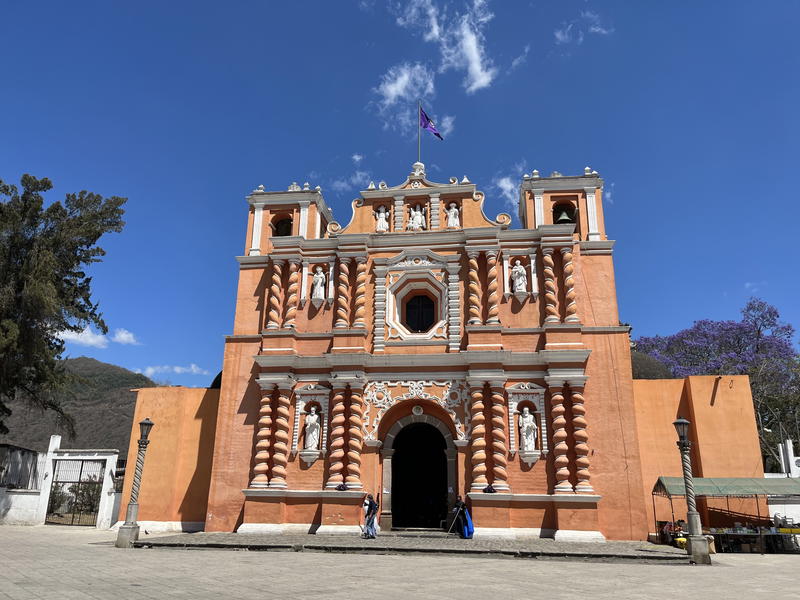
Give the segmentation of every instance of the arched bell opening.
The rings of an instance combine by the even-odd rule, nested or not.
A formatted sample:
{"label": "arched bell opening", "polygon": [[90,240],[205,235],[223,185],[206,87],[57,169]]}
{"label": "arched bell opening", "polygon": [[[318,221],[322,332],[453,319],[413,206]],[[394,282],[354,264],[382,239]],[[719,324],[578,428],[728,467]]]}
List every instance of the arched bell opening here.
{"label": "arched bell opening", "polygon": [[293,225],[293,221],[291,217],[276,217],[272,224],[273,228],[273,237],[286,237],[292,235]]}
{"label": "arched bell opening", "polygon": [[553,223],[557,225],[566,224],[575,224],[577,221],[577,211],[574,205],[570,202],[561,202],[553,205]]}

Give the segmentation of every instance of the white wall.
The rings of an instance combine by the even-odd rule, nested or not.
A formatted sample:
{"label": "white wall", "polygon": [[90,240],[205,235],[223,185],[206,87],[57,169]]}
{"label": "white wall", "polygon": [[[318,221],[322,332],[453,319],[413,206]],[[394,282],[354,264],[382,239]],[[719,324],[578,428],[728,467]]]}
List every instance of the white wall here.
{"label": "white wall", "polygon": [[37,519],[37,512],[40,496],[40,490],[22,490],[18,489],[10,490],[3,487],[0,490],[0,523],[7,525],[17,525],[38,524]]}

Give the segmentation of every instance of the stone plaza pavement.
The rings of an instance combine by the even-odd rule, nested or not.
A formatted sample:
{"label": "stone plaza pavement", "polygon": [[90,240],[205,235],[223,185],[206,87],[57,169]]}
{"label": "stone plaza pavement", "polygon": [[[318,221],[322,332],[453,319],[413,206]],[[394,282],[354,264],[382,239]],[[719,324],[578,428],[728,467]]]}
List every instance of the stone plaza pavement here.
{"label": "stone plaza pavement", "polygon": [[317,598],[332,600],[355,598],[487,599],[578,598],[619,600],[649,598],[728,597],[781,599],[798,597],[797,573],[800,559],[797,555],[715,555],[714,567],[690,566],[681,562],[595,562],[580,560],[507,559],[435,554],[358,554],[311,552],[265,552],[224,550],[146,549],[124,550],[113,548],[114,532],[54,526],[26,527],[0,526],[0,599],[87,599],[212,598],[216,599]]}

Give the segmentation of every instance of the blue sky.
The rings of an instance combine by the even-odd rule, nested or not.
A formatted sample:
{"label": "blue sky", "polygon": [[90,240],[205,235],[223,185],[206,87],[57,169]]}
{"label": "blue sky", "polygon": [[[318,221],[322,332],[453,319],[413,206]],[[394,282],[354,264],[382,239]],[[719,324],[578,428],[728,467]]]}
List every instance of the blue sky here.
{"label": "blue sky", "polygon": [[615,258],[621,319],[634,325],[634,336],[673,333],[700,318],[732,319],[753,293],[776,305],[785,319],[799,326],[797,146],[800,140],[800,52],[795,41],[800,5],[795,2],[630,2],[565,0],[546,2],[377,2],[31,2],[7,0],[0,5],[3,38],[0,67],[0,178],[15,183],[24,172],[53,179],[52,200],[81,189],[128,197],[125,231],[101,240],[109,255],[93,269],[95,293],[111,331],[108,336],[89,335],[68,343],[69,356],[86,355],[148,373],[157,380],[186,385],[207,385],[222,366],[223,336],[232,329],[238,256],[245,246],[246,196],[257,185],[283,190],[293,181],[320,185],[338,220],[349,220],[349,201],[371,180],[401,183],[417,155],[412,113],[418,95],[446,137],[423,139],[423,159],[433,180],[466,175],[486,193],[489,215],[508,210],[521,174],[529,171],[579,173],[588,164],[606,179],[606,231],[617,242]]}

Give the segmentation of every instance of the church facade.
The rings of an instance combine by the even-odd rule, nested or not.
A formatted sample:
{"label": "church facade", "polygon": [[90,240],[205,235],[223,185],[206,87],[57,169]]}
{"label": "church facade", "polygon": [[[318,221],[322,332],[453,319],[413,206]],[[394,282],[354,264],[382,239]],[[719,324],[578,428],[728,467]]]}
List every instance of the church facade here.
{"label": "church facade", "polygon": [[287,191],[254,190],[247,198],[249,210],[245,250],[238,260],[240,270],[233,333],[226,337],[220,389],[152,388],[139,391],[135,420],[149,415],[155,422],[142,485],[140,519],[207,531],[357,533],[364,493],[372,493],[380,502],[380,528],[445,528],[458,495],[469,505],[478,536],[551,536],[563,540],[645,539],[658,514],[648,495],[658,475],[679,475],[681,467],[671,423],[679,412],[697,420],[692,429],[700,476],[763,476],[747,378],[735,376],[712,388],[705,378],[657,381],[636,387],[631,376],[629,328],[619,322],[613,264],[613,241],[607,239],[602,204],[603,180],[589,168],[578,176],[524,176],[519,189],[519,229],[512,229],[510,215],[486,216],[483,193],[465,177],[438,184],[427,179],[424,164],[416,163],[400,185],[372,184],[353,201],[349,224],[336,222],[319,189],[292,184]]}
{"label": "church facade", "polygon": [[[439,527],[459,494],[469,501],[478,531],[552,532],[557,538],[641,537],[644,513],[635,437],[628,329],[618,323],[611,242],[605,238],[601,178],[589,169],[581,176],[525,177],[520,190],[520,229],[510,229],[510,215],[486,216],[483,193],[466,178],[438,184],[427,180],[424,165],[418,162],[400,186],[370,185],[353,204],[349,224],[336,222],[319,191],[294,185],[286,192],[251,192],[246,255],[242,256],[234,332],[227,338],[206,529],[250,531],[319,527],[318,532],[356,530],[364,491],[380,496],[380,527]],[[257,408],[257,424],[247,417]]]}

